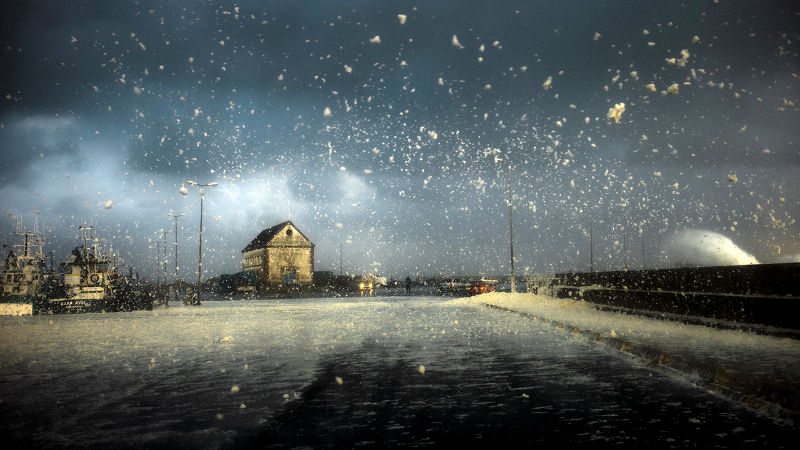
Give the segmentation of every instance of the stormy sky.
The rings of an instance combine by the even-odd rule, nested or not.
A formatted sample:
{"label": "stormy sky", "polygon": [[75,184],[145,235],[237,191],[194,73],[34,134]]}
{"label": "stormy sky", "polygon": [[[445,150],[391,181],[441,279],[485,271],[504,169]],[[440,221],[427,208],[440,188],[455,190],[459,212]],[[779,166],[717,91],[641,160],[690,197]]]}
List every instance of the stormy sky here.
{"label": "stormy sky", "polygon": [[[800,165],[798,138],[800,6],[793,1],[489,1],[237,1],[50,2],[34,0],[3,5],[0,62],[0,237],[4,245],[13,244],[16,222],[32,228],[35,212],[57,262],[68,258],[82,223],[92,224],[100,241],[144,277],[156,276],[158,230],[174,230],[169,213],[187,214],[178,220],[181,279],[196,277],[200,195],[186,180],[220,184],[206,191],[204,210],[204,277],[240,271],[240,251],[264,228],[291,219],[316,245],[316,269],[338,272],[341,247],[344,272],[404,277],[410,274],[495,274],[508,272],[508,185],[510,168],[517,273],[588,270],[591,222],[595,270],[629,268],[670,266],[668,242],[685,229],[718,232],[763,263],[798,259]],[[608,117],[610,108],[625,103],[619,122]],[[166,235],[172,277],[174,235]]]}

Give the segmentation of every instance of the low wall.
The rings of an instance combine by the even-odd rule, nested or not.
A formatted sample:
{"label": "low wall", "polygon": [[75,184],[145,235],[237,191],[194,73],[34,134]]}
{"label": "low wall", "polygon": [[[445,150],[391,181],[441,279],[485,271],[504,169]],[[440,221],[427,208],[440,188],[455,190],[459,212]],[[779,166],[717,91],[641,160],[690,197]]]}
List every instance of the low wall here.
{"label": "low wall", "polygon": [[556,274],[549,282],[550,288],[557,297],[576,297],[598,304],[647,311],[698,317],[791,329],[800,331],[800,263],[739,266],[708,267],[629,271]]}

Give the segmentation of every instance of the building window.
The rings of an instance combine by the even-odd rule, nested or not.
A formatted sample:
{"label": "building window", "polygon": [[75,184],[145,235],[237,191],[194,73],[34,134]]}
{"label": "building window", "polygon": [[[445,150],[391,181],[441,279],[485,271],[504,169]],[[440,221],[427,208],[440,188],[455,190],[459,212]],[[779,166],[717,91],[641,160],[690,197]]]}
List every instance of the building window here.
{"label": "building window", "polygon": [[282,269],[283,281],[283,285],[294,285],[297,281],[297,268],[291,267],[285,267]]}
{"label": "building window", "polygon": [[294,231],[290,228],[286,230],[286,235],[288,236],[292,236],[293,232]]}

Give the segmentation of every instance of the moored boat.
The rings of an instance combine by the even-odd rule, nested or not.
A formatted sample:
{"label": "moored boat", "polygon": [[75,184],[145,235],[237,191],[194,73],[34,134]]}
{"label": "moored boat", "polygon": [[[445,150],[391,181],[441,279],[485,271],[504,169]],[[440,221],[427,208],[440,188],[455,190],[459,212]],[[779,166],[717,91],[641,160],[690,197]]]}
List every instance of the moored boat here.
{"label": "moored boat", "polygon": [[153,305],[152,298],[134,287],[129,279],[121,275],[109,257],[101,253],[96,240],[87,235],[92,228],[87,226],[81,226],[83,245],[75,248],[70,261],[62,264],[63,276],[59,282],[53,284],[45,309],[50,313],[107,312],[152,309]]}
{"label": "moored boat", "polygon": [[50,273],[47,271],[42,250],[43,240],[38,230],[21,232],[18,225],[16,235],[23,238],[22,244],[12,246],[5,258],[0,279],[0,315],[32,315],[40,313],[47,301],[45,292]]}

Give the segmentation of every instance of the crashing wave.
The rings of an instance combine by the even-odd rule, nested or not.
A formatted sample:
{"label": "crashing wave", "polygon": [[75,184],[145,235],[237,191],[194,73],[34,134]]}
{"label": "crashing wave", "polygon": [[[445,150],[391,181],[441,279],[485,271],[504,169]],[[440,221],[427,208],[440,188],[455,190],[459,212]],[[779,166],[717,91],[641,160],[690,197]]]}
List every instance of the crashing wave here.
{"label": "crashing wave", "polygon": [[664,252],[671,263],[678,266],[716,266],[739,265],[760,264],[756,258],[739,247],[729,238],[721,234],[712,231],[695,229],[687,229],[676,234],[665,246]]}

